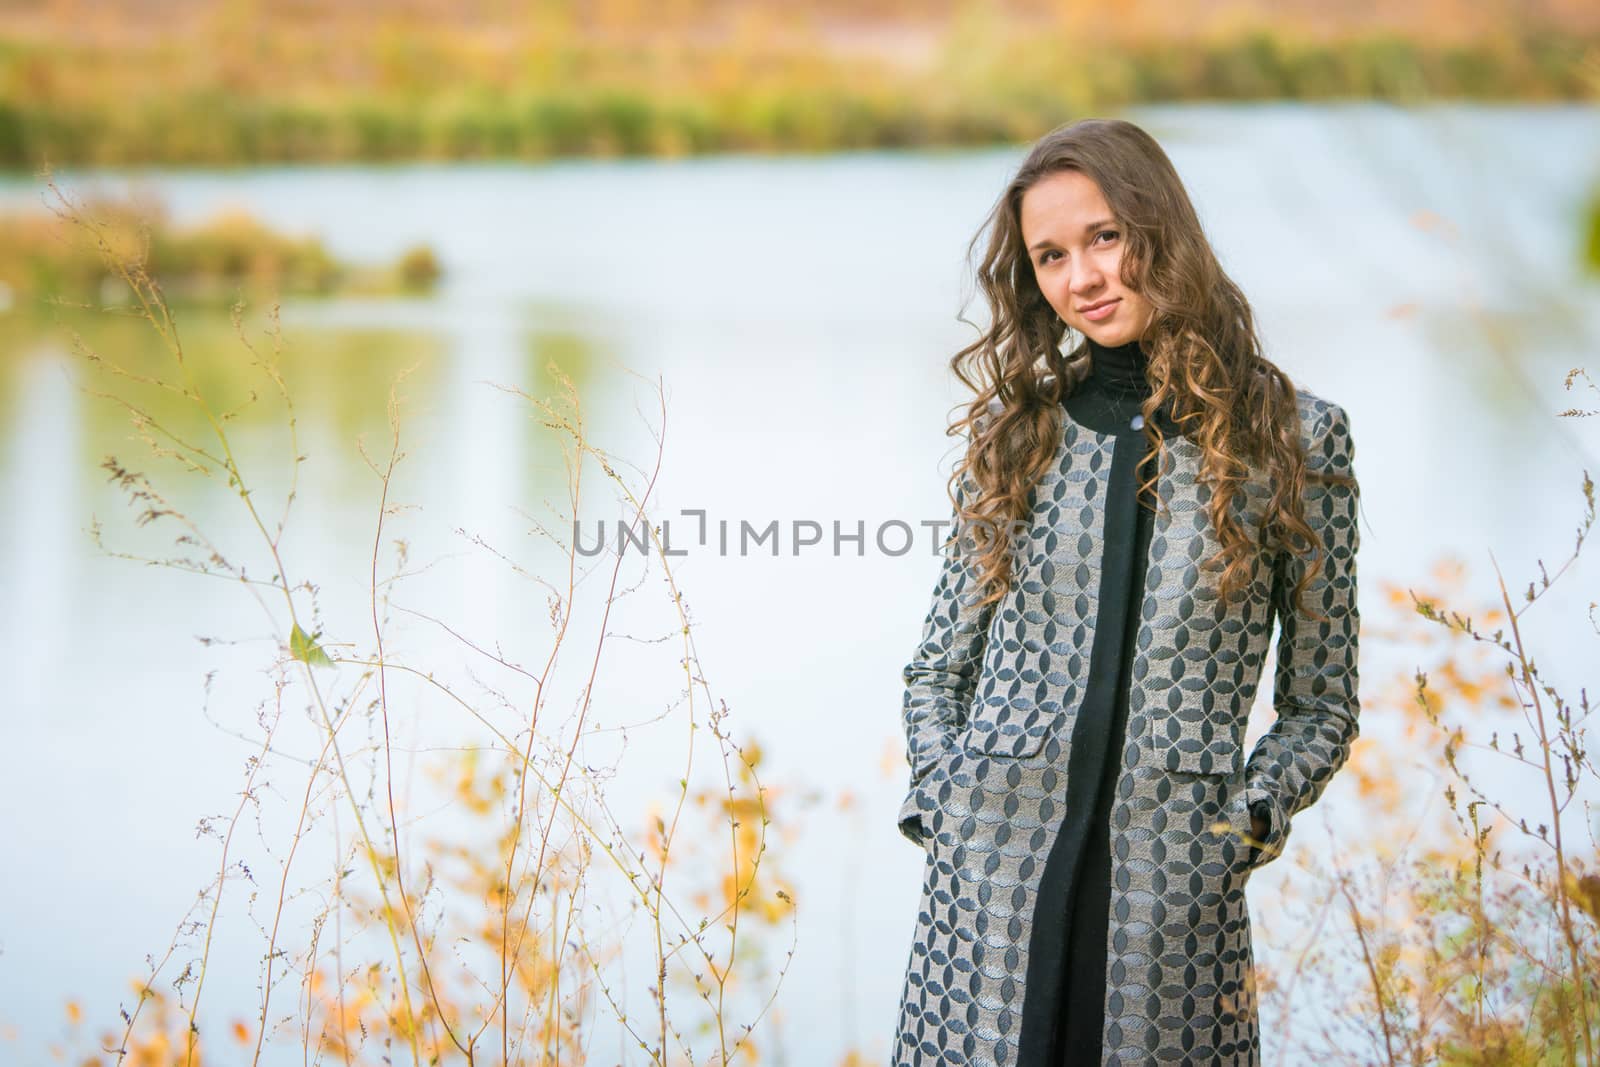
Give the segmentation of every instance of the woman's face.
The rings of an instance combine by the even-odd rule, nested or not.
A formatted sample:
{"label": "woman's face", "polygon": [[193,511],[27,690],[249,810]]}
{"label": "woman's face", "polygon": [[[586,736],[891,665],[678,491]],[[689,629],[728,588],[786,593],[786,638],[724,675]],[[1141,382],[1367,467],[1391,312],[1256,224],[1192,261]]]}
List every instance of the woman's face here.
{"label": "woman's face", "polygon": [[1066,170],[1049,174],[1025,191],[1020,206],[1021,231],[1038,286],[1047,301],[1066,324],[1108,348],[1141,338],[1152,318],[1153,306],[1121,281],[1120,266],[1125,244],[1124,234],[1095,181],[1080,171]]}

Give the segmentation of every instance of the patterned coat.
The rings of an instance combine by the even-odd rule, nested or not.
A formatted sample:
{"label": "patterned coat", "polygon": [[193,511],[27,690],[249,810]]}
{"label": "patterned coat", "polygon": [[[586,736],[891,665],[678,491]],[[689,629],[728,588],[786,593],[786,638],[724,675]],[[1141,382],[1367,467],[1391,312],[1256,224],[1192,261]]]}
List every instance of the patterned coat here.
{"label": "patterned coat", "polygon": [[[1111,877],[1102,1062],[1118,1064],[1260,1064],[1250,929],[1244,889],[1251,872],[1280,854],[1296,814],[1316,801],[1358,734],[1357,487],[1307,483],[1304,511],[1324,550],[1318,560],[1258,549],[1248,587],[1226,604],[1219,596],[1220,571],[1200,566],[1219,547],[1206,510],[1210,489],[1198,480],[1200,449],[1186,438],[1168,434],[1160,459],[1157,510],[1142,589],[1126,729],[1111,812]],[[926,850],[922,894],[892,1054],[894,1064],[1017,1065],[1032,922],[1045,861],[1062,825],[1075,817],[1064,805],[1073,723],[1086,687],[1095,628],[1110,474],[1119,448],[1147,449],[1142,433],[1105,434],[1076,423],[1064,411],[1056,461],[1034,491],[1030,526],[1018,544],[1012,589],[998,604],[974,610],[975,574],[960,550],[947,551],[918,651],[905,670],[904,722],[912,784],[899,814],[901,832]],[[1309,466],[1353,476],[1354,449],[1345,410],[1301,389],[1297,408]],[[1277,720],[1245,759],[1242,740],[1276,621],[1279,645],[1272,693]],[[1264,476],[1253,474],[1233,509],[1254,545],[1271,491]],[[1247,848],[1251,803],[1266,801],[1271,825],[1260,849]],[[1307,565],[1316,571],[1298,611],[1285,599]]]}

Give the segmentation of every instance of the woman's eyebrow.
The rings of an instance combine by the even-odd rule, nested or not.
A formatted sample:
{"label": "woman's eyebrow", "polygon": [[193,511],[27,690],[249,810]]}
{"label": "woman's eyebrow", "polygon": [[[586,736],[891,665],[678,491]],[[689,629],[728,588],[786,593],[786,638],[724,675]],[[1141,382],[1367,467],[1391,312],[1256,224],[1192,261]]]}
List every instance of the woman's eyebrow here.
{"label": "woman's eyebrow", "polygon": [[[1105,228],[1114,227],[1118,224],[1112,219],[1101,219],[1086,224],[1083,228],[1083,232],[1090,233]],[[1035,251],[1047,246],[1053,245],[1054,241],[1047,237],[1039,240],[1028,246],[1028,251]]]}

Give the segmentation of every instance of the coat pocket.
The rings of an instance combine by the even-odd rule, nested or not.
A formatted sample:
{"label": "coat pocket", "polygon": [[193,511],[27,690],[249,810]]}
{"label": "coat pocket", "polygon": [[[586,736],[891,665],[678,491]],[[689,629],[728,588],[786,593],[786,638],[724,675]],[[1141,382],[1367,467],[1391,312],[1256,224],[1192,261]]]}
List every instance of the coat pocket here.
{"label": "coat pocket", "polygon": [[977,698],[969,709],[967,725],[961,737],[960,745],[967,752],[1015,758],[1023,758],[1037,755],[1060,718],[1060,704],[1053,702],[1035,703],[997,695]]}
{"label": "coat pocket", "polygon": [[950,761],[958,752],[947,749],[936,761],[922,779],[913,782],[900,808],[897,819],[900,833],[912,842],[928,846],[938,831],[940,802],[939,795],[941,782],[948,780]]}
{"label": "coat pocket", "polygon": [[1244,788],[1238,788],[1231,794],[1226,810],[1228,826],[1226,830],[1232,841],[1232,863],[1230,869],[1242,883],[1248,880],[1257,863],[1258,852],[1251,843],[1253,827],[1248,797]]}
{"label": "coat pocket", "polygon": [[1172,713],[1156,725],[1152,742],[1158,766],[1170,771],[1207,775],[1233,776],[1243,773],[1243,749],[1237,734],[1243,728],[1244,722],[1232,723],[1196,710],[1185,709]]}

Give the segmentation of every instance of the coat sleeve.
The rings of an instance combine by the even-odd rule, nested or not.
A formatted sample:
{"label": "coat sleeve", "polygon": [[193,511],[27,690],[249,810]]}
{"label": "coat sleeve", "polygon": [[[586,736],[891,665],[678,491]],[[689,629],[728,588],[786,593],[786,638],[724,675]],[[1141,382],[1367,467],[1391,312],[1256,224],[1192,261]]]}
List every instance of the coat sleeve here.
{"label": "coat sleeve", "polygon": [[[1267,806],[1269,827],[1259,846],[1251,849],[1250,866],[1260,866],[1281,855],[1295,815],[1314,803],[1346,760],[1359,731],[1357,567],[1359,486],[1354,481],[1354,450],[1348,418],[1342,407],[1329,403],[1309,439],[1307,466],[1351,477],[1350,485],[1308,484],[1304,495],[1305,516],[1320,545],[1310,557],[1284,552],[1274,560],[1271,594],[1280,623],[1273,697],[1277,720],[1250,753],[1245,769],[1247,804]],[[1289,597],[1307,565],[1315,572],[1297,611]]]}
{"label": "coat sleeve", "polygon": [[[906,756],[911,768],[910,789],[899,812],[899,829],[905,837],[920,844],[923,840],[923,827],[918,813],[924,801],[923,786],[928,785],[964,726],[977,683],[994,604],[977,609],[978,589],[977,568],[969,557],[971,546],[960,539],[944,549],[943,560],[916,654],[903,669],[902,723],[906,740]],[[958,508],[952,511],[951,525],[942,528],[947,533],[954,529]],[[963,499],[970,484],[958,488],[958,500]]]}

